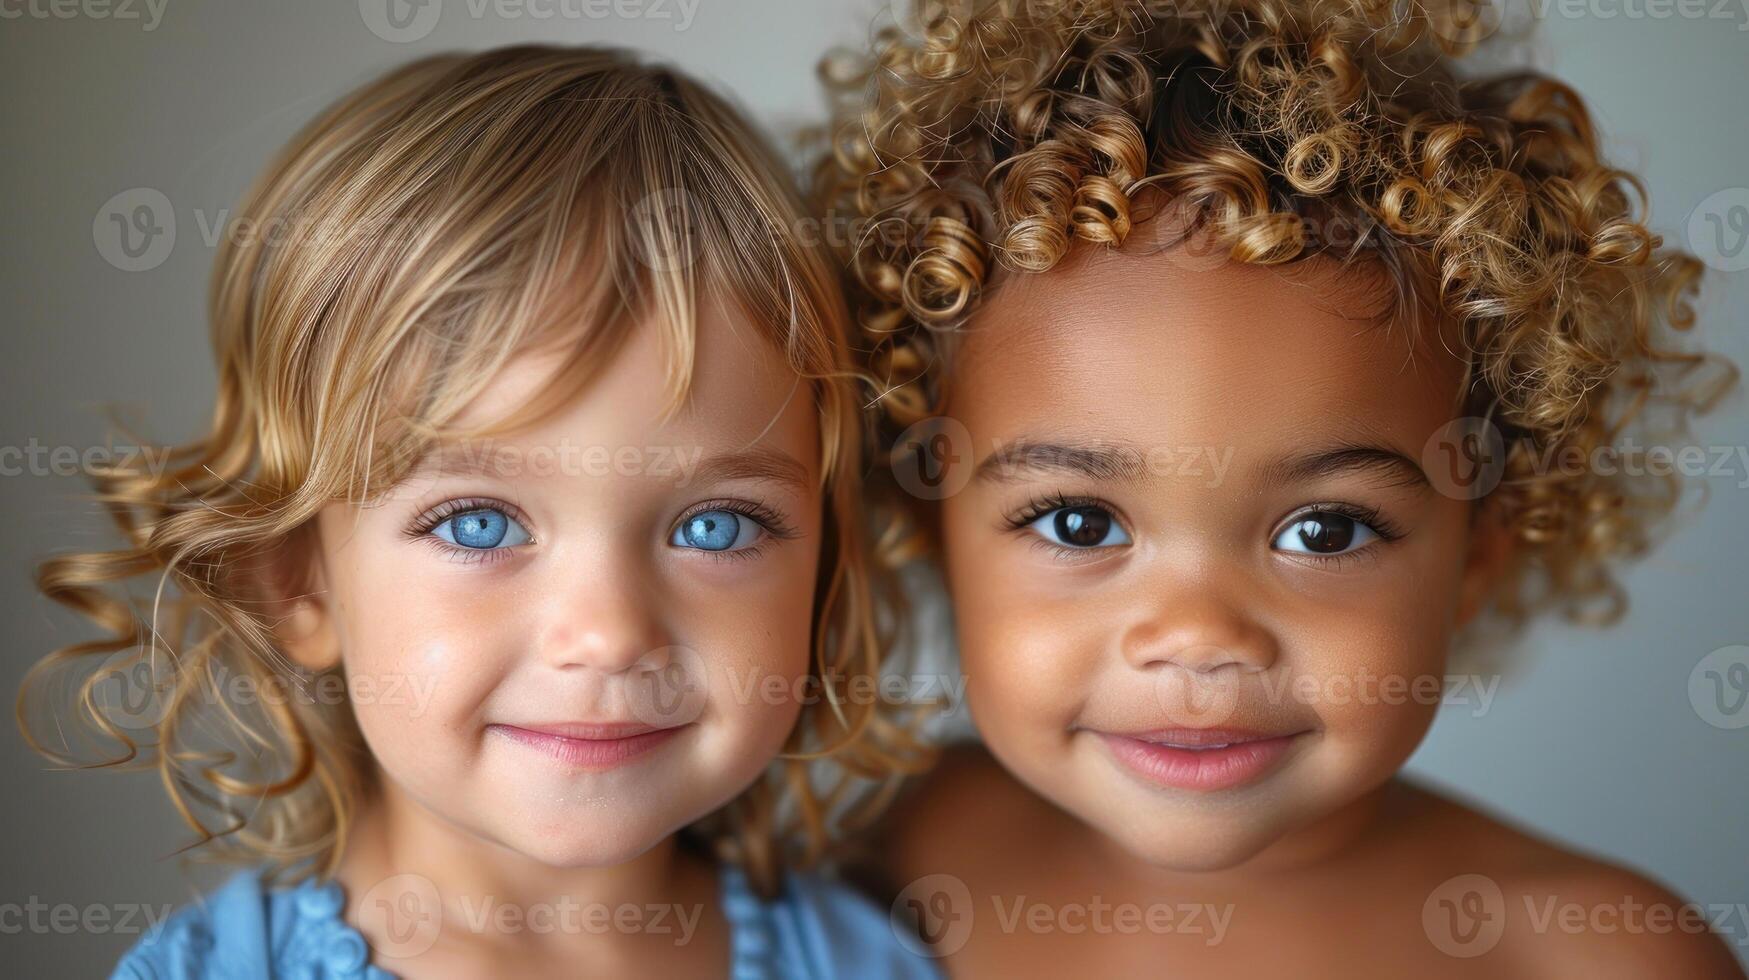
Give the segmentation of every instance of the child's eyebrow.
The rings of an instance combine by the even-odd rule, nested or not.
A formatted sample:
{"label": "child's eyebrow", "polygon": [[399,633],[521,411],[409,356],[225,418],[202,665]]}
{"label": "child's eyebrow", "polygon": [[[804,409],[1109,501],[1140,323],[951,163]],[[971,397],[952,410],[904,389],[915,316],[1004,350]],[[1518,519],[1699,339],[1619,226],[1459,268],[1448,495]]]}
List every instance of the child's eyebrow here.
{"label": "child's eyebrow", "polygon": [[[755,447],[716,454],[701,459],[703,447],[680,445],[625,448],[636,451],[635,466],[656,475],[686,476],[691,481],[759,480],[784,485],[805,493],[814,485],[809,469],[790,454],[770,447]],[[527,475],[535,453],[552,447],[525,447],[514,444],[495,444],[488,441],[480,444],[450,445],[427,453],[415,466],[410,475],[454,475],[499,476],[513,479]],[[579,473],[593,473],[615,466],[616,447],[596,446],[570,446],[570,456],[551,454],[538,458],[552,471],[565,475],[564,461],[569,459]]]}
{"label": "child's eyebrow", "polygon": [[[1022,439],[1003,444],[977,464],[974,480],[997,483],[1021,480],[1026,473],[1063,472],[1095,480],[1137,480],[1149,475],[1148,452],[1129,443],[1073,444]],[[1282,457],[1267,464],[1259,473],[1260,481],[1277,485],[1290,485],[1341,474],[1372,474],[1389,480],[1388,486],[1430,488],[1432,484],[1420,465],[1403,453],[1384,445],[1344,443]]]}
{"label": "child's eyebrow", "polygon": [[1000,445],[979,463],[974,475],[975,480],[999,483],[1019,479],[1022,471],[1061,471],[1098,480],[1136,479],[1146,474],[1145,455],[1139,448],[1127,444],[1109,443],[1079,445],[1022,439]]}
{"label": "child's eyebrow", "polygon": [[763,447],[749,449],[710,456],[699,463],[696,479],[703,481],[744,479],[761,480],[787,485],[805,494],[813,485],[808,468],[790,455],[780,450]]}
{"label": "child's eyebrow", "polygon": [[1390,487],[1431,488],[1432,484],[1421,466],[1410,457],[1387,446],[1368,444],[1341,444],[1280,458],[1263,467],[1259,474],[1260,480],[1279,485],[1290,485],[1330,476],[1346,474],[1371,474],[1387,479]]}

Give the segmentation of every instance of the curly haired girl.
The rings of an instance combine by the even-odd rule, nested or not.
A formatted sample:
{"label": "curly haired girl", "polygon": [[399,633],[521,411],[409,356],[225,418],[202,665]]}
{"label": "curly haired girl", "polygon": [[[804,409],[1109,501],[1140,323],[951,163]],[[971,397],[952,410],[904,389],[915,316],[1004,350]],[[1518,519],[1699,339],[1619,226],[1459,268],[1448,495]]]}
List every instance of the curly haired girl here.
{"label": "curly haired girl", "polygon": [[[843,298],[825,256],[796,236],[801,202],[774,158],[727,103],[684,76],[611,50],[526,47],[420,60],[360,89],[313,121],[270,168],[242,208],[256,234],[229,239],[218,256],[211,315],[219,388],[211,430],[164,469],[101,473],[98,491],[127,538],[122,548],[61,556],[41,566],[40,588],[110,630],[109,637],[60,649],[36,668],[19,698],[27,736],[57,761],[153,767],[208,851],[254,865],[139,944],[120,964],[118,976],[646,975],[843,976],[930,975],[864,899],[800,867],[819,855],[831,828],[877,797],[848,795],[918,766],[928,755],[883,704],[844,693],[880,668],[887,638],[860,520],[861,408],[846,354]],[[148,601],[134,603],[122,588],[140,575],[155,580]]]}
{"label": "curly haired girl", "polygon": [[[916,31],[888,30],[866,63],[827,62],[847,98],[820,180],[824,206],[856,223],[850,265],[869,370],[881,381],[896,475],[921,499],[920,528],[938,541],[956,617],[969,708],[989,753],[961,752],[903,810],[891,873],[930,939],[961,976],[1026,975],[1071,964],[1080,975],[1330,975],[1462,972],[1735,975],[1730,957],[1689,908],[1646,879],[1544,842],[1395,776],[1432,722],[1455,638],[1485,621],[1509,629],[1540,608],[1606,620],[1622,607],[1611,565],[1645,549],[1676,488],[1613,468],[1568,466],[1635,426],[1673,433],[1731,384],[1728,365],[1671,347],[1664,331],[1689,327],[1699,264],[1648,232],[1636,178],[1609,165],[1578,94],[1541,74],[1464,78],[1456,62],[1471,24],[1419,5],[1358,0],[997,0],[921,4]],[[1620,906],[1661,907],[1680,928],[1567,931],[1550,925],[1545,908]]]}

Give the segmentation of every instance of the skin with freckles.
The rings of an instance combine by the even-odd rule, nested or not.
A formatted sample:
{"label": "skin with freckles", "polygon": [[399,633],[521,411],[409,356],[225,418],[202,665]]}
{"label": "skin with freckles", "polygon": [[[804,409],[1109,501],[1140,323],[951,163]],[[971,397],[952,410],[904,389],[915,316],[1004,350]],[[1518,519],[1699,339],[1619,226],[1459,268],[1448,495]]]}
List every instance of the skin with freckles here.
{"label": "skin with freckles", "polygon": [[[967,749],[941,768],[897,817],[894,887],[945,872],[967,888],[950,908],[921,901],[922,927],[956,976],[1128,975],[1251,976],[1540,974],[1589,962],[1611,976],[1684,963],[1693,975],[1735,975],[1729,956],[1710,935],[1538,930],[1526,910],[1553,902],[1681,904],[1652,882],[1561,850],[1394,778],[1433,721],[1452,637],[1481,606],[1504,549],[1485,506],[1441,492],[1421,463],[1430,438],[1458,414],[1462,364],[1435,337],[1378,319],[1374,277],[1317,257],[1284,268],[1181,262],[1170,251],[1082,249],[1048,273],[1010,276],[985,297],[951,353],[942,410],[968,430],[937,517],[971,712],[989,754]],[[1477,873],[1498,885],[1505,929],[1485,950],[1439,901],[1448,880]],[[1137,910],[1129,929],[1091,917],[1101,903]]]}
{"label": "skin with freckles", "polygon": [[[407,976],[627,972],[706,976],[728,961],[712,863],[677,848],[674,834],[739,795],[779,752],[800,711],[793,699],[734,696],[760,678],[795,679],[806,674],[821,529],[818,422],[807,390],[777,352],[733,311],[705,303],[699,319],[697,368],[684,406],[670,417],[658,330],[638,328],[574,401],[527,428],[447,447],[411,477],[368,506],[332,503],[319,518],[320,622],[306,623],[296,650],[307,663],[338,656],[352,689],[419,691],[423,697],[353,697],[358,722],[377,765],[380,790],[358,817],[339,877],[349,894],[348,918],[363,930],[386,967]],[[698,920],[690,939],[615,929],[535,932],[469,928],[455,895],[529,907],[554,898],[619,905],[672,904]],[[363,898],[376,883],[401,872],[425,876],[445,898],[441,933],[428,951],[397,959],[407,943]],[[519,355],[457,423],[487,425],[525,403],[559,363],[559,351]]]}

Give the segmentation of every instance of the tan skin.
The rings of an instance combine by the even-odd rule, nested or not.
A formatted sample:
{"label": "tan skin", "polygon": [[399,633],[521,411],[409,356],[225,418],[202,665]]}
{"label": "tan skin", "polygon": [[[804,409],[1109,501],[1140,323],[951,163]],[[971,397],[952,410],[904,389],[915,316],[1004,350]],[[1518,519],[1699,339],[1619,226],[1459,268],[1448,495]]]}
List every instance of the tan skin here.
{"label": "tan skin", "polygon": [[[696,370],[685,408],[670,418],[657,330],[642,324],[573,402],[533,425],[492,439],[522,464],[427,466],[369,506],[333,503],[318,519],[318,587],[280,627],[287,650],[309,668],[343,664],[381,789],[356,815],[338,876],[347,896],[346,917],[370,942],[374,964],[404,977],[545,976],[718,976],[728,968],[730,943],[715,864],[677,846],[675,832],[731,801],[777,756],[800,711],[794,700],[734,697],[730,685],[775,675],[791,681],[806,674],[821,530],[818,421],[805,385],[745,318],[719,304],[701,304]],[[649,721],[637,688],[651,652],[678,646],[696,650],[709,694],[661,745],[616,768],[580,770],[509,735],[503,726]],[[518,356],[457,423],[492,423],[526,402],[560,362],[551,350]],[[626,470],[587,469],[582,456],[540,471],[538,450],[567,447],[673,447],[697,455],[687,476],[651,456]],[[665,931],[558,925],[566,905],[670,906]],[[451,516],[493,507],[520,526],[491,548],[464,547],[457,526],[424,528],[435,509]],[[736,532],[713,551],[672,540],[701,509],[737,514]],[[469,920],[487,900],[531,915],[521,928]],[[429,696],[360,698],[363,682],[398,679]],[[418,875],[435,890],[422,894],[394,884]],[[415,930],[422,921],[440,924],[427,942]],[[689,935],[678,932],[682,913],[694,917]]]}
{"label": "tan skin", "polygon": [[[968,890],[950,910],[971,926],[950,934],[948,918],[923,921],[956,977],[1087,976],[1740,976],[1725,946],[1711,934],[1535,927],[1527,907],[1681,904],[1659,885],[1532,837],[1395,777],[1430,725],[1438,698],[1361,697],[1342,680],[1442,677],[1452,636],[1482,605],[1507,550],[1485,508],[1439,492],[1417,464],[1430,435],[1455,416],[1461,365],[1439,343],[1375,321],[1377,280],[1317,259],[1281,269],[1185,262],[1170,252],[1080,250],[1048,274],[1011,276],[986,296],[953,357],[943,410],[971,433],[965,487],[942,502],[938,514],[970,709],[987,749],[955,752],[897,815],[890,886],[948,873]],[[1214,788],[1161,784],[1125,762],[1117,746],[1160,729],[1238,728],[1288,746],[1240,784]],[[1467,873],[1498,884],[1505,928],[1481,956],[1450,955],[1429,938],[1466,939],[1435,890]],[[1100,930],[1054,913],[1105,905],[1167,906],[1177,924]],[[1019,897],[1053,911],[1034,927],[1012,917]]]}

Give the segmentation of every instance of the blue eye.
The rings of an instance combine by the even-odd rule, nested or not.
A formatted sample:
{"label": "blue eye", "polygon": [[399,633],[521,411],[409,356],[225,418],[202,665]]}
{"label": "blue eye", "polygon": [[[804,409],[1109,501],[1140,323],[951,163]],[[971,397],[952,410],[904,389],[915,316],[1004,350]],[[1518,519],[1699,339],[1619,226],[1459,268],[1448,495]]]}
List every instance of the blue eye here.
{"label": "blue eye", "polygon": [[433,527],[430,532],[445,542],[464,548],[476,550],[488,550],[519,545],[530,541],[530,536],[521,525],[502,511],[492,508],[478,508],[451,515]]}
{"label": "blue eye", "polygon": [[714,552],[736,551],[750,547],[758,541],[762,529],[759,523],[745,516],[726,510],[708,510],[686,517],[676,528],[669,543],[677,547]]}
{"label": "blue eye", "polygon": [[1301,515],[1282,530],[1272,543],[1272,547],[1285,552],[1326,556],[1345,553],[1356,549],[1380,537],[1377,531],[1365,523],[1343,514],[1325,511],[1313,511]]}
{"label": "blue eye", "polygon": [[1048,541],[1063,547],[1085,549],[1120,546],[1131,543],[1131,539],[1109,510],[1098,506],[1085,505],[1054,508],[1030,522],[1027,526]]}

